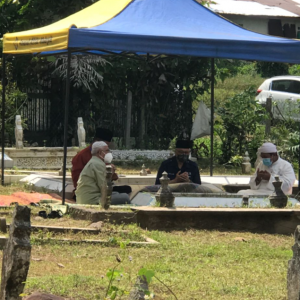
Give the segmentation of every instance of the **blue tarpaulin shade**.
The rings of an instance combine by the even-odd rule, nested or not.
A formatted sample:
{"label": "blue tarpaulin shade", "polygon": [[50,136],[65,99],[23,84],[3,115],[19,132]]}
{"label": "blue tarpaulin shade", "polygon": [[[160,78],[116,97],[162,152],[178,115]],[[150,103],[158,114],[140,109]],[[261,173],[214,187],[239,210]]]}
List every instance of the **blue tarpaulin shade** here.
{"label": "blue tarpaulin shade", "polygon": [[226,58],[300,63],[300,41],[269,36],[249,31],[234,24],[212,12],[195,1],[191,0],[135,0],[124,9],[119,15],[102,25],[87,29],[70,29],[69,42],[69,47],[113,50],[175,55],[185,55],[220,58]]}
{"label": "blue tarpaulin shade", "polygon": [[187,55],[203,57],[226,58],[280,62],[300,63],[300,41],[265,35],[249,31],[236,25],[214,13],[194,0],[101,0],[85,10],[46,27],[25,32],[8,34],[4,35],[4,53],[26,53],[26,49],[32,53],[35,48],[40,50],[34,52],[46,52],[50,49],[53,54],[56,50],[79,49],[117,51],[124,51],[156,54],[179,55]]}

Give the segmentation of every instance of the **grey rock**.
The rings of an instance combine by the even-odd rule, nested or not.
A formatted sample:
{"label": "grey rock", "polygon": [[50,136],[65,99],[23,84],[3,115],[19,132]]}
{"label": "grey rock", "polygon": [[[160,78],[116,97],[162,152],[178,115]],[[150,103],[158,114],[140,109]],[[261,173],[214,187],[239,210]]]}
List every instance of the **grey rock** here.
{"label": "grey rock", "polygon": [[88,227],[97,229],[101,229],[103,226],[103,222],[102,221],[98,221],[98,222],[93,223],[88,226]]}

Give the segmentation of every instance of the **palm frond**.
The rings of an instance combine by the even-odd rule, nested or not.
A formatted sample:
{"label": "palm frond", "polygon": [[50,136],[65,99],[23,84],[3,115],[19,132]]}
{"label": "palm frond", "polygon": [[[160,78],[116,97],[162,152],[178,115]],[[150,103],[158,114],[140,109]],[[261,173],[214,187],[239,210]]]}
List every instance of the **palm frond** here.
{"label": "palm frond", "polygon": [[[102,82],[103,78],[96,70],[94,67],[99,65],[103,66],[109,62],[100,56],[86,55],[72,55],[70,65],[70,79],[74,87],[84,87],[90,91],[94,85],[97,89],[99,82]],[[54,65],[55,69],[52,73],[59,76],[65,80],[67,76],[67,55],[61,55],[50,65]]]}

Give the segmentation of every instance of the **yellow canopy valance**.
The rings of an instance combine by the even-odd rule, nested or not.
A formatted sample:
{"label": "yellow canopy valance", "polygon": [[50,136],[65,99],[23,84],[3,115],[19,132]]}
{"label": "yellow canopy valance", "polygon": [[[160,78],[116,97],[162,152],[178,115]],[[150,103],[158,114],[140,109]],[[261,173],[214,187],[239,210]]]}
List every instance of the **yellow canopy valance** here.
{"label": "yellow canopy valance", "polygon": [[69,29],[73,26],[77,28],[91,28],[104,23],[115,17],[118,14],[134,0],[101,0],[86,8],[66,18],[52,24],[44,27],[26,31],[14,33],[8,33],[3,36],[3,53],[11,54],[34,53],[61,50],[66,50],[68,46]]}

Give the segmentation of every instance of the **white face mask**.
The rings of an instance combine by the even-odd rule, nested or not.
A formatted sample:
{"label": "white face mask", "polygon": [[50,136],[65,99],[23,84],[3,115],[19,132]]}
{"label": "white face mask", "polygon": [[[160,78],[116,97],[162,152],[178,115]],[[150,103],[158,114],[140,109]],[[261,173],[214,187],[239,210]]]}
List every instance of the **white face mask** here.
{"label": "white face mask", "polygon": [[112,153],[106,153],[104,157],[104,162],[110,164],[111,163],[113,158]]}

